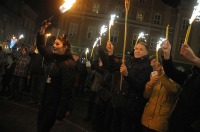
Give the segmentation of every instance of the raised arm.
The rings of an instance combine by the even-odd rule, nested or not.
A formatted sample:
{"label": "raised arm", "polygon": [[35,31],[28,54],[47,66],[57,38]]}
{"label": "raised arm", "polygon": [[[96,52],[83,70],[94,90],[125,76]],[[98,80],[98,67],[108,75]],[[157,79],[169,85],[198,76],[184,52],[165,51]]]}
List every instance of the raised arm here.
{"label": "raised arm", "polygon": [[44,21],[41,27],[40,31],[37,35],[36,42],[37,47],[41,55],[45,57],[45,59],[51,60],[53,55],[52,56],[52,52],[46,47],[45,42],[45,31],[46,29],[51,23],[47,21]]}
{"label": "raised arm", "polygon": [[199,58],[195,55],[193,51],[190,47],[189,45],[185,44],[184,43],[181,47],[180,54],[184,56],[185,58],[191,62],[196,66],[199,68],[200,68],[200,58]]}
{"label": "raised arm", "polygon": [[183,84],[185,79],[187,78],[187,74],[184,72],[182,72],[176,69],[172,61],[171,54],[170,56],[171,52],[171,45],[167,39],[166,41],[164,41],[162,46],[162,50],[164,54],[163,63],[163,67],[166,75],[174,81],[181,85]]}
{"label": "raised arm", "polygon": [[108,54],[108,69],[110,72],[119,71],[120,69],[121,63],[117,63],[114,61],[114,57],[113,54],[114,48],[113,44],[109,41],[108,40],[106,47]]}

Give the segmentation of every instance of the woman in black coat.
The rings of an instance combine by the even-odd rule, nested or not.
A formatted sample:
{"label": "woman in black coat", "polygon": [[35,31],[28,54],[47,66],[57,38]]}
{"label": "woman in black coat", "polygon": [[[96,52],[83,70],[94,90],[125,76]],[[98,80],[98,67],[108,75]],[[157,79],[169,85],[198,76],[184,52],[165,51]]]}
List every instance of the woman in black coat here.
{"label": "woman in black coat", "polygon": [[70,50],[71,46],[68,40],[66,40],[65,36],[56,38],[55,42],[53,45],[53,52],[48,50],[45,45],[45,30],[49,23],[44,27],[42,27],[40,32],[37,36],[37,47],[40,53],[44,56],[45,60],[49,62],[49,64],[45,72],[46,80],[45,88],[41,105],[38,115],[37,131],[40,132],[49,132],[53,125],[61,123],[70,105],[72,94],[73,83],[75,78],[74,76],[75,74],[75,63],[72,58],[72,55]]}

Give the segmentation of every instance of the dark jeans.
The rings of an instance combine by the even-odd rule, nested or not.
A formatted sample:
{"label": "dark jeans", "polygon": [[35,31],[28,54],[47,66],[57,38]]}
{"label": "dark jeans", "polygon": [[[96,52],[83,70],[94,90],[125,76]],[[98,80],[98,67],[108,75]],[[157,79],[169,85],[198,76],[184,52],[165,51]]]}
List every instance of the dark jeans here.
{"label": "dark jeans", "polygon": [[89,96],[88,109],[87,115],[86,119],[87,117],[90,121],[92,119],[94,115],[94,111],[96,103],[95,104],[96,96],[96,92],[92,91],[89,91]]}
{"label": "dark jeans", "polygon": [[141,132],[142,130],[141,119],[140,121],[141,117],[141,116],[137,114],[129,112],[128,112],[125,110],[121,108],[114,108],[113,111],[113,117],[111,127],[111,131],[114,132]]}
{"label": "dark jeans", "polygon": [[142,132],[158,132],[158,131],[150,129],[143,125],[142,126]]}
{"label": "dark jeans", "polygon": [[38,114],[37,125],[37,132],[49,132],[54,124],[56,119],[56,116],[57,108],[52,105],[53,106],[49,106],[45,105],[47,106],[41,106]]}
{"label": "dark jeans", "polygon": [[15,97],[16,95],[17,99],[21,99],[22,93],[25,88],[26,83],[27,79],[27,77],[16,76],[14,75],[13,74],[10,85],[11,87],[11,96],[14,97]]}
{"label": "dark jeans", "polygon": [[99,102],[97,100],[97,104],[95,105],[94,116],[94,120],[95,126],[97,130],[95,131],[99,132],[103,132],[101,131],[106,132],[104,131],[103,130],[104,122],[106,113],[106,109],[107,109],[108,102],[103,102],[105,103]]}
{"label": "dark jeans", "polygon": [[41,100],[42,94],[44,90],[45,81],[44,76],[45,75],[31,75],[31,91],[32,101],[39,103]]}
{"label": "dark jeans", "polygon": [[2,88],[2,83],[3,75],[0,75],[0,91],[2,90],[3,91],[1,88]]}
{"label": "dark jeans", "polygon": [[49,86],[46,84],[45,83],[45,87],[42,99],[41,105],[38,113],[37,124],[37,132],[49,132],[54,124],[55,123],[57,111],[59,103],[58,98],[57,99],[56,94],[58,93],[52,92],[51,86]]}
{"label": "dark jeans", "polygon": [[9,83],[10,83],[12,76],[11,74],[7,73],[6,72],[3,76],[2,81],[2,92],[4,92],[8,91],[9,95],[11,91],[11,89]]}
{"label": "dark jeans", "polygon": [[111,127],[113,112],[113,107],[111,102],[109,102],[106,108],[105,118],[103,124],[103,128],[102,132],[111,132]]}

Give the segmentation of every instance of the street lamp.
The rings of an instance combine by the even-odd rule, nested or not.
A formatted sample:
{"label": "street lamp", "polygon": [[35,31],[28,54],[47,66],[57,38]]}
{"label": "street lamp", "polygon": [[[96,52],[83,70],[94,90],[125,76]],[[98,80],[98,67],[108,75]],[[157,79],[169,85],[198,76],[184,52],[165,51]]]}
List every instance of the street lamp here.
{"label": "street lamp", "polygon": [[17,43],[23,38],[25,37],[23,36],[25,35],[21,34],[18,39],[13,35],[11,39],[10,45],[10,49],[12,49],[15,45]]}
{"label": "street lamp", "polygon": [[13,48],[17,41],[17,38],[13,35],[11,39],[10,46],[11,50]]}

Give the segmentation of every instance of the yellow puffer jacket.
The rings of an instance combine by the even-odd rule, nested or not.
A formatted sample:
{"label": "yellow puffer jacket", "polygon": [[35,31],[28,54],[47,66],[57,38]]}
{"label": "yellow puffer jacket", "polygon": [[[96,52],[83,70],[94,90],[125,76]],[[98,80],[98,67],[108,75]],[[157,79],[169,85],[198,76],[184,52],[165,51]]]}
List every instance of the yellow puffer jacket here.
{"label": "yellow puffer jacket", "polygon": [[142,118],[142,124],[148,128],[151,129],[162,132],[166,132],[168,127],[168,120],[172,109],[174,105],[177,98],[178,93],[180,89],[180,86],[176,83],[170,79],[166,77],[164,73],[160,76],[160,81],[156,84],[155,85],[151,85],[150,82],[147,83],[145,87],[144,96],[145,98],[149,99],[144,109],[143,115]]}

